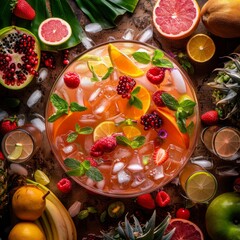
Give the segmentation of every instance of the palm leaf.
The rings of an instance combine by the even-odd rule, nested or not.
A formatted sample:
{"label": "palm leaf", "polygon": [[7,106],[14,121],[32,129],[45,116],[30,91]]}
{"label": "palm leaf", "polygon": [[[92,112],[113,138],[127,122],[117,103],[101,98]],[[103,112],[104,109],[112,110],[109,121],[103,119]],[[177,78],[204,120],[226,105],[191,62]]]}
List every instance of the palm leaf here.
{"label": "palm leaf", "polygon": [[5,27],[13,25],[11,23],[11,21],[12,13],[10,9],[10,0],[3,0],[5,1],[1,1],[0,14],[0,29]]}
{"label": "palm leaf", "polygon": [[127,10],[128,11],[132,13],[135,9],[138,3],[138,0],[108,0],[111,2],[122,8]]}

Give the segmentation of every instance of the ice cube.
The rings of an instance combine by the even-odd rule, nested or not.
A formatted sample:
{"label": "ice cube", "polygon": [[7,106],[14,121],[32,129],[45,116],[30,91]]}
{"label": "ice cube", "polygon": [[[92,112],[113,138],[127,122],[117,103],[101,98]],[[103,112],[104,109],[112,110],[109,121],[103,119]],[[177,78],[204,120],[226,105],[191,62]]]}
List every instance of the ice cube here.
{"label": "ice cube", "polygon": [[122,170],[125,164],[122,162],[118,162],[113,165],[112,173],[115,174],[121,170]]}
{"label": "ice cube", "polygon": [[79,120],[80,123],[87,124],[95,123],[97,120],[96,120],[94,115],[92,114],[84,114],[84,116],[83,114]]}
{"label": "ice cube", "polygon": [[88,49],[92,48],[95,44],[94,41],[90,38],[86,36],[85,35],[82,39],[82,43],[85,48]]}
{"label": "ice cube", "polygon": [[87,186],[92,187],[96,184],[95,183],[91,178],[87,178],[86,183]]}
{"label": "ice cube", "polygon": [[[74,69],[77,73],[81,74],[85,73],[89,71],[89,68],[86,62],[82,63],[81,61],[81,63],[75,66]],[[82,82],[82,81],[84,77],[81,78],[81,84]]]}
{"label": "ice cube", "polygon": [[138,172],[140,173],[133,174],[133,181],[131,185],[131,187],[135,188],[136,187],[137,187],[143,183],[145,180],[146,182],[146,178],[144,173],[142,172]]}
{"label": "ice cube", "polygon": [[99,88],[95,90],[90,96],[88,100],[89,103],[92,103],[96,101],[102,94],[102,90],[103,89]]}
{"label": "ice cube", "polygon": [[128,165],[127,169],[128,169],[133,172],[137,172],[143,170],[143,166],[139,164],[135,163],[137,164],[132,164]]}
{"label": "ice cube", "polygon": [[45,81],[48,75],[49,71],[48,69],[44,67],[45,68],[41,68],[39,71],[39,75],[36,79],[36,82],[40,84]]}
{"label": "ice cube", "polygon": [[76,151],[77,151],[77,147],[76,144],[70,144],[68,145],[63,148],[62,149],[63,152],[67,155],[68,155]]}
{"label": "ice cube", "polygon": [[180,93],[182,94],[186,93],[187,89],[186,91],[186,86],[185,82],[181,73],[178,69],[175,68],[171,70],[171,74],[175,85],[176,90]]}
{"label": "ice cube", "polygon": [[184,156],[183,153],[184,149],[181,148],[173,144],[170,144],[168,149],[169,153],[169,158],[176,161],[181,162],[183,162],[185,159],[186,158],[182,156]]}
{"label": "ice cube", "polygon": [[83,106],[84,104],[83,97],[83,93],[82,89],[78,88],[76,92],[76,96],[77,102],[78,104]]}
{"label": "ice cube", "polygon": [[8,117],[8,113],[5,111],[0,109],[0,121],[7,117]]}
{"label": "ice cube", "polygon": [[128,40],[133,40],[134,36],[134,30],[129,28],[130,29],[126,29],[122,37],[123,39]]}
{"label": "ice cube", "polygon": [[24,114],[20,114],[17,116],[18,122],[18,126],[20,127],[24,125],[26,121],[26,116]]}
{"label": "ice cube", "polygon": [[30,109],[31,108],[40,100],[42,96],[42,92],[39,90],[35,90],[30,96],[27,101],[27,105]]}
{"label": "ice cube", "polygon": [[204,168],[205,169],[212,169],[213,167],[213,163],[212,159],[210,159],[207,157],[202,156],[198,156],[190,159],[191,162],[200,166]]}
{"label": "ice cube", "polygon": [[100,115],[107,111],[111,104],[112,103],[108,100],[104,98],[100,100],[96,106],[93,106],[92,111],[93,109],[93,114],[98,115]]}
{"label": "ice cube", "polygon": [[119,185],[120,184],[128,184],[131,180],[131,176],[127,171],[123,170],[121,170],[117,175]]}
{"label": "ice cube", "polygon": [[102,26],[98,23],[90,23],[85,26],[85,31],[91,33],[96,33],[102,31]]}
{"label": "ice cube", "polygon": [[81,83],[81,87],[85,89],[90,88],[92,88],[94,84],[93,80],[92,82],[91,79],[88,77],[82,77],[81,80],[80,85]]}
{"label": "ice cube", "polygon": [[217,167],[216,170],[216,174],[222,176],[239,176],[240,174],[240,168],[236,166],[219,166],[221,167]]}
{"label": "ice cube", "polygon": [[42,132],[44,132],[46,128],[45,125],[45,123],[39,118],[33,118],[30,122],[37,128]]}
{"label": "ice cube", "polygon": [[105,185],[105,180],[104,179],[100,181],[99,181],[96,183],[96,187],[99,189],[103,189]]}
{"label": "ice cube", "polygon": [[118,96],[116,91],[116,87],[110,86],[106,86],[103,91],[105,97],[109,99],[115,96]]}
{"label": "ice cube", "polygon": [[129,149],[125,147],[126,148],[119,146],[121,147],[116,148],[114,152],[113,157],[115,159],[121,159],[119,160],[124,159],[130,157],[132,155],[132,151]]}
{"label": "ice cube", "polygon": [[136,39],[140,42],[146,42],[150,40],[153,36],[153,29],[152,25],[150,25],[147,27],[141,32],[137,35]]}

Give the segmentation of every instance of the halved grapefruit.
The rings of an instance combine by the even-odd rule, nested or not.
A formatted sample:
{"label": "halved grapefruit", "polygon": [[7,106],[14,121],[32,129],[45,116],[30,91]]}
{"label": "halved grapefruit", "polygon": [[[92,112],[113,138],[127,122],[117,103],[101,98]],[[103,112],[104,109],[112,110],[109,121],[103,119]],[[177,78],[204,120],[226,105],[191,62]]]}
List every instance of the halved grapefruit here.
{"label": "halved grapefruit", "polygon": [[195,224],[192,222],[188,220],[177,218],[171,220],[166,230],[166,232],[170,232],[174,227],[175,229],[175,231],[171,239],[172,240],[204,240],[203,234],[199,227]]}
{"label": "halved grapefruit", "polygon": [[38,33],[40,40],[44,43],[48,45],[59,45],[67,41],[71,36],[72,32],[71,27],[68,22],[60,18],[55,18],[51,17],[53,18],[48,18],[41,23],[38,29]]}
{"label": "halved grapefruit", "polygon": [[153,11],[153,21],[156,28],[161,35],[167,38],[172,39],[182,39],[187,37],[191,35],[197,27],[199,23],[200,19],[200,9],[198,3],[194,0],[158,0],[155,5]]}

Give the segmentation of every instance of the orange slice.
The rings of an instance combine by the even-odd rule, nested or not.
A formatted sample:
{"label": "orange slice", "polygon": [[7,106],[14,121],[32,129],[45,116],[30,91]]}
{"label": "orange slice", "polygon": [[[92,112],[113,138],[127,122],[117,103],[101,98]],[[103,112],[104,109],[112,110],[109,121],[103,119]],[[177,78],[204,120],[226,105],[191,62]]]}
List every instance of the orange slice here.
{"label": "orange slice", "polygon": [[174,136],[174,141],[176,142],[172,142],[173,144],[184,148],[188,148],[189,146],[189,135],[181,132],[178,127],[176,121],[175,117],[169,112],[165,111],[161,109],[158,109],[158,110],[163,121],[163,125],[162,128],[166,130],[170,136],[171,135]]}
{"label": "orange slice", "polygon": [[113,66],[117,68],[122,73],[131,77],[139,77],[143,75],[144,73],[144,71],[137,66],[128,56],[123,53],[117,48],[114,45],[110,44],[109,44],[108,48],[108,52]]}
{"label": "orange slice", "polygon": [[122,130],[124,134],[128,139],[132,139],[133,138],[141,135],[141,132],[137,127],[133,126],[124,126],[123,125]]}
{"label": "orange slice", "polygon": [[94,141],[96,141],[101,138],[105,137],[110,136],[114,133],[116,133],[118,130],[118,128],[113,121],[105,121],[96,126],[95,130],[94,128],[93,137]]}
{"label": "orange slice", "polygon": [[187,46],[187,52],[189,56],[193,61],[201,63],[209,61],[213,56],[215,53],[215,49],[216,51],[215,45],[212,39],[208,36],[204,34],[197,34],[194,36],[188,41]]}
{"label": "orange slice", "polygon": [[136,96],[142,103],[142,109],[137,108],[136,106],[132,105],[129,104],[129,99],[123,98],[125,99],[121,98],[118,102],[118,105],[120,109],[121,112],[124,113],[125,117],[127,118],[136,119],[136,120],[138,119],[148,111],[150,105],[151,99],[151,98],[150,94],[146,88],[141,85],[137,85],[135,88],[139,86],[140,87],[140,91],[136,94]]}

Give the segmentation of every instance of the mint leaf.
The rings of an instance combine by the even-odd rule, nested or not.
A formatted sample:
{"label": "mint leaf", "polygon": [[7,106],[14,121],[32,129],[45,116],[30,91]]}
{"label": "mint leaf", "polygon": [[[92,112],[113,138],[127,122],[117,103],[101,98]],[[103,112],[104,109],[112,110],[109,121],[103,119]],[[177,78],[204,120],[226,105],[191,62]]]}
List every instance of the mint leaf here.
{"label": "mint leaf", "polygon": [[74,132],[70,133],[67,137],[67,142],[70,143],[74,142],[77,138],[78,137],[78,133]]}
{"label": "mint leaf", "polygon": [[84,127],[80,129],[78,133],[79,134],[91,134],[93,132],[93,128],[91,127]]}
{"label": "mint leaf", "polygon": [[70,105],[70,110],[73,112],[79,112],[87,110],[88,109],[84,106],[80,105],[76,102],[71,102]]}
{"label": "mint leaf", "polygon": [[57,108],[58,111],[64,112],[68,110],[68,105],[67,101],[66,101],[62,98],[57,95],[58,94],[53,93],[50,97],[50,100],[55,108]]}
{"label": "mint leaf", "polygon": [[85,160],[82,162],[82,166],[87,170],[89,170],[91,166],[90,161],[89,160]]}
{"label": "mint leaf", "polygon": [[142,101],[137,97],[135,96],[131,96],[130,101],[129,99],[129,104],[134,106],[139,109],[142,109],[143,107]]}
{"label": "mint leaf", "polygon": [[96,82],[100,81],[100,80],[95,72],[93,68],[93,66],[91,66],[90,72],[91,70],[93,77],[92,75],[91,81]]}
{"label": "mint leaf", "polygon": [[114,70],[114,68],[113,67],[109,67],[107,72],[102,78],[102,80],[106,80],[112,73]]}
{"label": "mint leaf", "polygon": [[116,139],[117,143],[121,145],[130,146],[131,146],[131,142],[127,137],[123,136],[117,136]]}
{"label": "mint leaf", "polygon": [[183,101],[180,103],[180,106],[185,109],[186,108],[187,109],[191,109],[195,107],[196,103],[193,101],[188,99]]}
{"label": "mint leaf", "polygon": [[136,88],[135,87],[131,93],[131,95],[135,95],[138,94],[141,88],[142,87],[138,86]]}
{"label": "mint leaf", "polygon": [[192,135],[193,133],[194,128],[194,124],[192,120],[189,125],[187,127],[187,131],[189,135]]}
{"label": "mint leaf", "polygon": [[158,49],[157,48],[154,52],[154,54],[152,60],[152,64],[159,67],[169,68],[173,68],[173,66],[172,62],[167,59],[163,58],[164,56],[164,52]]}
{"label": "mint leaf", "polygon": [[161,96],[164,103],[169,109],[176,111],[178,109],[179,105],[178,101],[171,95],[167,93],[163,93]]}
{"label": "mint leaf", "polygon": [[100,171],[95,167],[90,167],[86,172],[86,176],[87,176],[93,180],[94,181],[99,181],[103,180],[103,177]]}
{"label": "mint leaf", "polygon": [[57,112],[53,114],[48,118],[48,122],[53,122],[57,120],[59,118],[64,115],[67,115],[68,113],[68,111],[62,111],[64,112],[60,111],[57,111]]}
{"label": "mint leaf", "polygon": [[183,133],[187,133],[187,131],[185,119],[179,118],[177,118],[177,123],[179,130]]}
{"label": "mint leaf", "polygon": [[79,161],[72,158],[67,158],[64,160],[64,164],[69,168],[76,168],[80,167],[81,163]]}
{"label": "mint leaf", "polygon": [[82,176],[86,173],[85,172],[82,166],[81,166],[77,168],[75,168],[72,170],[70,170],[66,172],[68,174],[66,175],[73,176]]}
{"label": "mint leaf", "polygon": [[155,59],[160,59],[164,57],[164,52],[158,49],[155,49],[154,54],[152,60],[153,61],[157,60]]}
{"label": "mint leaf", "polygon": [[134,59],[138,62],[143,64],[147,64],[150,63],[151,59],[149,54],[145,52],[138,51],[132,54],[132,55]]}
{"label": "mint leaf", "polygon": [[137,136],[137,137],[133,139],[131,143],[131,147],[134,149],[141,147],[143,145],[144,145],[146,138],[143,136]]}
{"label": "mint leaf", "polygon": [[81,129],[80,125],[77,123],[75,125],[75,130],[77,134],[78,132],[78,135]]}

